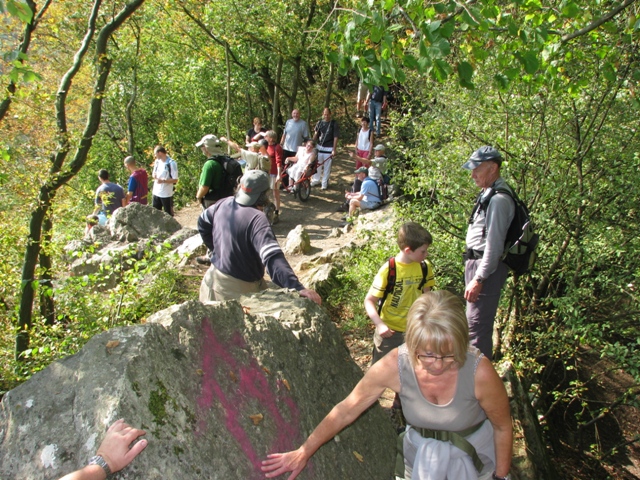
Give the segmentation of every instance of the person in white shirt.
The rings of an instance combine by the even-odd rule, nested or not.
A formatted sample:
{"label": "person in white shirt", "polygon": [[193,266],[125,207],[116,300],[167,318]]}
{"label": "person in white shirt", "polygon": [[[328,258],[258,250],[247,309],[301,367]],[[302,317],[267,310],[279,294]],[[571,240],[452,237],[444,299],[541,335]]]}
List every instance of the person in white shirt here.
{"label": "person in white shirt", "polygon": [[154,148],[155,161],[153,169],[152,176],[154,183],[152,191],[152,203],[153,207],[159,210],[163,210],[170,215],[174,216],[173,205],[173,200],[174,186],[178,181],[178,171],[177,164],[167,153],[166,149],[163,146],[159,145]]}

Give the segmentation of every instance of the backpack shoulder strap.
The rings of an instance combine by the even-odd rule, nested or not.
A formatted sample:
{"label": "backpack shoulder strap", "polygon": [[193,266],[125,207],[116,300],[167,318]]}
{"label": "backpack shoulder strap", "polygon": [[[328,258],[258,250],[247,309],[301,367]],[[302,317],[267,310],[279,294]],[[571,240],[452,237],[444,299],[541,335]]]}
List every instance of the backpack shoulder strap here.
{"label": "backpack shoulder strap", "polygon": [[428,272],[428,266],[425,260],[424,260],[420,262],[420,263],[422,271],[422,278],[421,282],[418,287],[418,290],[421,291],[423,290],[424,286],[426,283]]}
{"label": "backpack shoulder strap", "polygon": [[393,290],[395,286],[396,280],[396,272],[395,257],[389,257],[388,262],[389,266],[387,278],[387,282],[383,296],[379,299],[378,304],[378,314],[380,314],[385,301],[388,296]]}

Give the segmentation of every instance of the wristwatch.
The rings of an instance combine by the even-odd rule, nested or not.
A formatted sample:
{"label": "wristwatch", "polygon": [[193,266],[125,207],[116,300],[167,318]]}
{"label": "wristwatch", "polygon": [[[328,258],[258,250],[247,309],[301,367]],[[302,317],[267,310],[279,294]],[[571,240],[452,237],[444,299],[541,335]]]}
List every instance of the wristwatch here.
{"label": "wristwatch", "polygon": [[478,284],[483,284],[483,283],[485,279],[481,277],[477,276],[476,275],[475,279]]}
{"label": "wristwatch", "polygon": [[492,475],[492,479],[495,480],[511,480],[511,478],[509,474],[505,475],[507,476],[501,477],[497,476],[496,472],[494,471]]}
{"label": "wristwatch", "polygon": [[99,455],[98,455],[91,457],[89,460],[88,465],[97,465],[101,467],[102,467],[105,472],[107,477],[112,473],[110,468],[109,466],[103,457]]}

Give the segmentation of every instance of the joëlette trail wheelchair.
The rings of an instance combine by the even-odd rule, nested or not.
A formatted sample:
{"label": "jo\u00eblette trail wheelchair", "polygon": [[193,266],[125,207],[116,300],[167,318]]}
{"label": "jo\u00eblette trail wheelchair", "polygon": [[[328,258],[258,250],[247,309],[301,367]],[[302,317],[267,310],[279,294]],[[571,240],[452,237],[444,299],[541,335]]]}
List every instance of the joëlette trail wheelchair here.
{"label": "jo\u00eblette trail wheelchair", "polygon": [[[318,160],[316,152],[316,156],[314,159],[305,169],[298,181],[295,182],[291,185],[286,186],[284,190],[294,194],[294,198],[297,195],[301,202],[305,202],[309,199],[311,191],[311,177],[317,172],[318,168],[326,162],[331,156],[320,163]],[[287,163],[285,166],[284,172],[288,172],[295,163]],[[303,152],[304,147],[299,147],[298,156]]]}

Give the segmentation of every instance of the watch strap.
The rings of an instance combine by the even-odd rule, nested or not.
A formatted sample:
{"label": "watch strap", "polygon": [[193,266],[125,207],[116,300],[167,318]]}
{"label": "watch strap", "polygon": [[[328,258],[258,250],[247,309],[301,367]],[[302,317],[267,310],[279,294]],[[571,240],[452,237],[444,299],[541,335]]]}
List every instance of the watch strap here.
{"label": "watch strap", "polygon": [[100,455],[95,455],[89,459],[88,465],[97,465],[101,467],[105,472],[107,476],[108,477],[112,473],[110,468],[108,464],[104,458]]}

